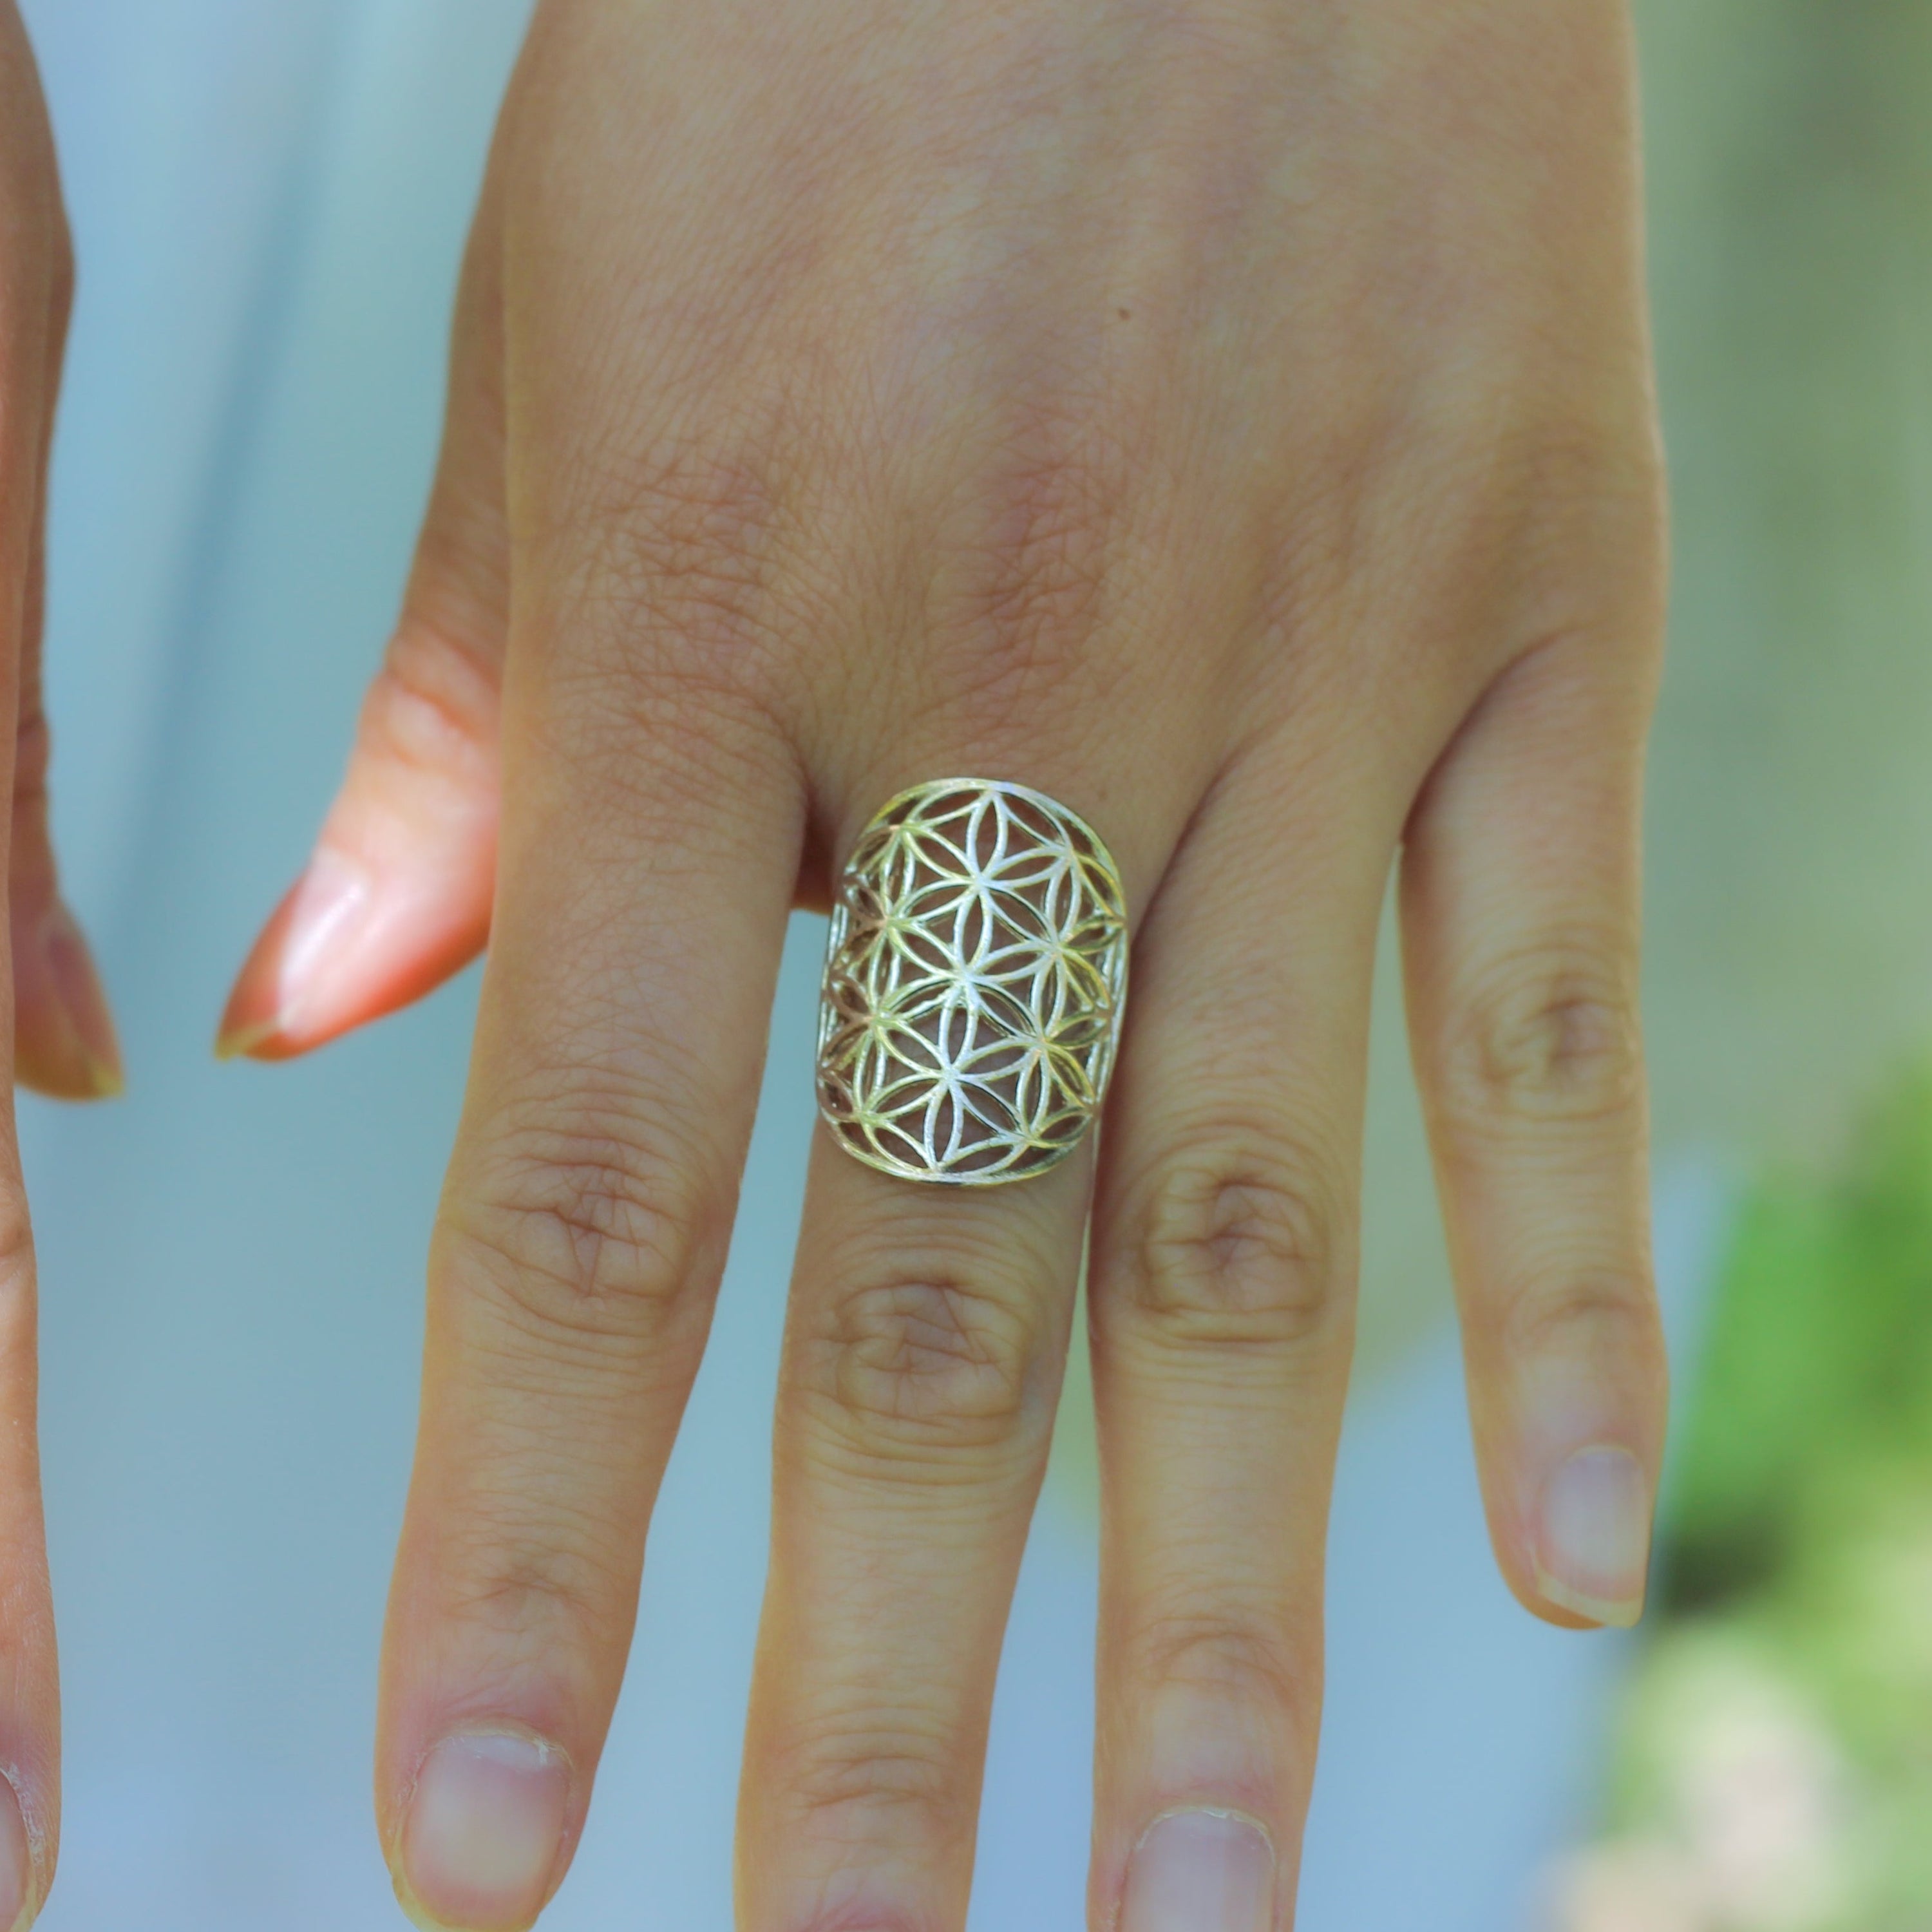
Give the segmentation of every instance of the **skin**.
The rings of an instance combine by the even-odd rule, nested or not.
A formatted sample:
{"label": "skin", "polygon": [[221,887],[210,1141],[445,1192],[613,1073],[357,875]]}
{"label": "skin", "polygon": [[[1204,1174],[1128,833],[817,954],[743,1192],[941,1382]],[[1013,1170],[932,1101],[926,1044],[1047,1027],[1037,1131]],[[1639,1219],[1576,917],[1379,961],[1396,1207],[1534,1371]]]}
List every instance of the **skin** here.
{"label": "skin", "polygon": [[109,1011],[80,930],[61,900],[48,824],[49,734],[40,701],[46,500],[52,420],[74,284],[73,262],[51,137],[31,52],[11,0],[0,0],[0,794],[10,802],[0,822],[10,914],[0,961],[0,996],[14,1012],[0,1130],[0,1924],[18,1929],[32,1922],[52,1880],[59,1834],[59,1720],[57,1666],[40,1500],[36,1430],[36,1280],[32,1240],[10,1094],[15,1082],[63,1100],[98,1100],[121,1090],[120,1058]]}
{"label": "skin", "polygon": [[[1574,1628],[1634,1616],[1666,1395],[1648,1248],[1636,988],[1640,783],[1664,607],[1661,488],[1643,310],[1628,26],[1614,0],[545,0],[504,111],[465,272],[445,453],[406,604],[316,856],[243,970],[223,1043],[267,1058],[298,1053],[418,996],[490,944],[467,1101],[434,1238],[420,1441],[386,1636],[376,1779],[379,1822],[406,1906],[422,1922],[496,1932],[530,1924],[568,1867],[626,1658],[651,1507],[704,1340],[748,1134],[782,927],[794,904],[819,905],[867,818],[905,784],[952,772],[1022,779],[1080,811],[1120,860],[1135,927],[1134,993],[1102,1142],[1042,1179],[980,1196],[912,1186],[815,1148],[778,1395],[772,1559],[745,1757],[738,1918],[748,1932],[961,1927],[995,1659],[1068,1347],[1084,1234],[1106,1504],[1092,1924],[1136,1931],[1136,1846],[1166,1814],[1233,1813],[1258,1826],[1277,1867],[1250,1921],[1286,1928],[1316,1742],[1324,1514],[1349,1362],[1370,963],[1395,872],[1416,1055],[1458,1276],[1474,1430],[1498,1562],[1532,1612]],[[425,1850],[435,1747],[456,1733],[537,1766],[502,1816],[554,1849],[520,1875],[439,1872]],[[1556,1472],[1580,1450],[1629,1478],[1620,1544],[1593,1570],[1552,1527]]]}
{"label": "skin", "polygon": [[82,1101],[116,1096],[123,1085],[120,1055],[112,1019],[84,938],[61,896],[49,825],[50,734],[41,698],[46,482],[54,413],[74,284],[74,262],[50,129],[29,46],[10,0],[0,0],[0,700],[14,728],[8,739],[10,808],[7,815],[14,1078],[49,1096]]}

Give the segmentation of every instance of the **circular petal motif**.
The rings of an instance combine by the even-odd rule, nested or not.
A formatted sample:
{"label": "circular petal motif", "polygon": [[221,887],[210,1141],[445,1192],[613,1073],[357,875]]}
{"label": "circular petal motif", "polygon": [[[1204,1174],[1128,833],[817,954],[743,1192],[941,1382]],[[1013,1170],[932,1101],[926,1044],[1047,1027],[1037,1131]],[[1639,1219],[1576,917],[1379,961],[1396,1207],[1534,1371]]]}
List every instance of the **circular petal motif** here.
{"label": "circular petal motif", "polygon": [[1044,1172],[1072,1150],[1099,1109],[1118,1046],[1126,992],[1128,941],[1122,883],[1107,848],[1082,818],[1040,793],[1002,782],[954,778],[914,788],[890,801],[867,826],[844,871],[833,913],[820,1010],[818,1079],[820,1113],[848,1150],[866,1163],[905,1178],[961,1185],[1002,1184]]}

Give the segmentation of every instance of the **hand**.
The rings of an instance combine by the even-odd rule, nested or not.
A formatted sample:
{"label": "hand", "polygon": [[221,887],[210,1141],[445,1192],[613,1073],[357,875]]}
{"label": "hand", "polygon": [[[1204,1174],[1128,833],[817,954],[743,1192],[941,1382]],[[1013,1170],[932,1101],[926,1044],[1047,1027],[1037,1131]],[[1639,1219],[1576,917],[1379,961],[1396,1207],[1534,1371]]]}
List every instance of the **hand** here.
{"label": "hand", "polygon": [[[73,287],[72,261],[52,145],[32,55],[12,0],[0,0],[0,782],[12,808],[2,820],[10,907],[6,976],[14,1012],[11,1074],[22,1084],[64,1099],[95,1099],[118,1092],[122,1078],[113,1027],[82,937],[59,896],[48,824],[49,737],[40,694],[45,513],[51,431]],[[53,1876],[60,1820],[58,1689],[36,1446],[36,1288],[32,1241],[11,1106],[0,1117],[0,1926],[23,1928],[36,1915]]]}
{"label": "hand", "polygon": [[775,1535],[742,1790],[740,1922],[756,1932],[962,1924],[995,1656],[1055,1406],[1086,1226],[1106,1509],[1094,1923],[1130,1932],[1256,1932],[1286,1923],[1316,1738],[1324,1510],[1348,1367],[1369,972],[1386,881],[1397,854],[1413,1030],[1460,1281],[1475,1431],[1498,1559],[1526,1605],[1568,1625],[1628,1622],[1641,1601],[1665,1381],[1647,1254],[1636,963],[1639,779],[1663,604],[1659,476],[1642,308],[1627,23],[1614,1],[1013,0],[973,8],[836,0],[548,0],[503,115],[465,275],[446,451],[405,610],[316,855],[245,968],[224,1029],[230,1050],[292,1054],[419,994],[491,941],[467,1103],[434,1245],[422,1427],[387,1638],[378,1774],[380,1824],[406,1902],[430,1922],[488,1932],[528,1924],[566,1868],[626,1658],[648,1515],[700,1350],[735,1207],[783,925],[794,904],[823,904],[859,827],[904,785],[958,772],[1021,779],[1073,806],[1120,859],[1137,933],[1127,1036],[1100,1155],[987,1194],[922,1188],[862,1168],[820,1135],[796,1264],[778,1406]]}

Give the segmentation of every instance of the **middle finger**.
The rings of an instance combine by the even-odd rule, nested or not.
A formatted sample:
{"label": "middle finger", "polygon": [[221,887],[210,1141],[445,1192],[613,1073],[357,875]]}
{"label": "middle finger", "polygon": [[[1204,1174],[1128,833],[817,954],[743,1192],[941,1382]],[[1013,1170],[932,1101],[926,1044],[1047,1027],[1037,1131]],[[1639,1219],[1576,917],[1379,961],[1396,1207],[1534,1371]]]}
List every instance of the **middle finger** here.
{"label": "middle finger", "polygon": [[[1001,1634],[1047,1452],[1065,1355],[1092,1172],[1085,1148],[1034,1177],[990,1188],[923,1184],[863,1166],[820,1126],[795,1271],[776,1420],[773,1548],[748,1742],[740,1829],[740,1922],[750,1932],[780,1932],[800,1924],[959,1926],[965,1918],[982,1757]],[[1149,876],[1159,828],[1128,824],[1115,850],[1130,884]],[[1091,782],[1072,776],[1054,794],[1081,814],[1106,814]],[[931,770],[973,770],[970,752]]]}

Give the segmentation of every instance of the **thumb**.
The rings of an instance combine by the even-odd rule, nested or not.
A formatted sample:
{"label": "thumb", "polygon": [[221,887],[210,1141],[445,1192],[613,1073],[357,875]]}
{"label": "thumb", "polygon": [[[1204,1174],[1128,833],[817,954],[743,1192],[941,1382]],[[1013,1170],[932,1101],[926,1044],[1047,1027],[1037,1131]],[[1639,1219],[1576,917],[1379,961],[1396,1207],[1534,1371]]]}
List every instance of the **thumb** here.
{"label": "thumb", "polygon": [[443,451],[399,624],[364,701],[346,774],[308,864],[257,939],[232,992],[217,1041],[218,1054],[270,1060],[294,1057],[418,998],[466,965],[487,943],[494,888],[499,801],[498,718],[508,602],[500,228],[494,193],[487,182],[459,290]]}

